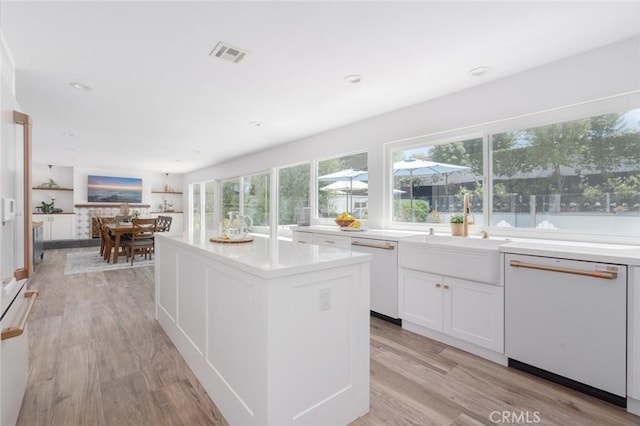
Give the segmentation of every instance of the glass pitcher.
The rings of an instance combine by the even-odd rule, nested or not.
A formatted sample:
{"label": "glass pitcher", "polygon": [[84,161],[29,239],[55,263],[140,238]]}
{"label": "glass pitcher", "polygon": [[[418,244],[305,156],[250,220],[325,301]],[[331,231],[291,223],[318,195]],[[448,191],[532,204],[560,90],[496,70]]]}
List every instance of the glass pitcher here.
{"label": "glass pitcher", "polygon": [[234,239],[235,240],[245,238],[253,224],[252,225],[252,220],[248,215],[244,215],[237,211],[228,212],[228,218],[223,220],[223,234],[230,239]]}

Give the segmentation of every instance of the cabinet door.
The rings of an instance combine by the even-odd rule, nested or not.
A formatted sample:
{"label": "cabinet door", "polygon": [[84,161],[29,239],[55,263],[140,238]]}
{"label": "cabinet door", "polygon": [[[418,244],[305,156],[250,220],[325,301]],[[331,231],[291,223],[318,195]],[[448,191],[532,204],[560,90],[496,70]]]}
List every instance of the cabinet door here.
{"label": "cabinet door", "polygon": [[499,352],[503,352],[504,346],[504,296],[503,287],[483,284],[475,282],[446,277],[444,281],[444,333],[493,350]]}
{"label": "cabinet door", "polygon": [[325,246],[332,247],[347,249],[351,249],[351,237],[340,236],[336,235],[313,233],[313,244]]}
{"label": "cabinet door", "polygon": [[443,328],[442,320],[443,316],[443,303],[442,276],[401,268],[399,271],[399,315],[401,319],[415,324],[441,332]]}
{"label": "cabinet door", "polygon": [[307,244],[312,244],[313,242],[313,234],[309,232],[295,231],[293,233],[293,242],[297,242]]}
{"label": "cabinet door", "polygon": [[52,215],[51,230],[51,240],[57,240],[74,239],[74,223],[75,215],[68,215]]}

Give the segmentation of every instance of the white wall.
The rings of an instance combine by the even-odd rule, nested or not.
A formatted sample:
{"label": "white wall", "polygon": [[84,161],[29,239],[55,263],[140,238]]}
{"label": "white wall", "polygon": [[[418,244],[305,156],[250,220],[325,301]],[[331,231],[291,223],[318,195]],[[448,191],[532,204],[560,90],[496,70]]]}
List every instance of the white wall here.
{"label": "white wall", "polygon": [[[368,119],[281,146],[244,156],[238,159],[187,174],[185,178],[185,184],[215,179],[222,179],[251,173],[271,167],[346,153],[365,150],[369,151],[369,226],[374,227],[384,227],[384,147],[386,143],[457,129],[464,128],[590,101],[624,93],[640,90],[640,36],[624,41],[446,96]],[[637,94],[631,98],[636,107],[640,104],[640,98]]]}

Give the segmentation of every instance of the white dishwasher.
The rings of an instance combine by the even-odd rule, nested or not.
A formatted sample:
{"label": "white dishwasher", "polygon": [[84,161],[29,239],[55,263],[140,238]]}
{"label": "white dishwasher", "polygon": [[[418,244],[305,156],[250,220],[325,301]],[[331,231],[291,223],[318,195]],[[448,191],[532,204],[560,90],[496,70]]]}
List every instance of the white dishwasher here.
{"label": "white dishwasher", "polygon": [[393,241],[364,238],[357,238],[353,237],[351,240],[351,248],[354,250],[372,254],[371,269],[370,292],[371,296],[370,305],[371,312],[382,318],[397,324],[401,324],[398,314],[398,287],[397,264],[398,266],[397,242]]}
{"label": "white dishwasher", "polygon": [[546,257],[511,254],[506,253],[505,261],[505,352],[509,359],[509,365],[577,389],[618,405],[624,406],[626,394],[626,313],[627,271],[626,266]]}

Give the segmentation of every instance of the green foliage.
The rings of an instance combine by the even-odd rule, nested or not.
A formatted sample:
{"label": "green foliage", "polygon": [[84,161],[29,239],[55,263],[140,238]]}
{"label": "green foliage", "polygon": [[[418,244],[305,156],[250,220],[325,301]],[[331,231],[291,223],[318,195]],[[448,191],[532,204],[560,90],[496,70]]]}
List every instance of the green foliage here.
{"label": "green foliage", "polygon": [[618,197],[622,200],[627,201],[632,200],[640,195],[640,174],[630,176],[611,178],[606,181],[606,186]]}
{"label": "green foliage", "polygon": [[297,209],[309,206],[310,168],[310,164],[300,164],[300,165],[284,168],[279,170],[279,185],[278,206],[279,224],[294,224],[297,222],[296,211]]}
{"label": "green foliage", "polygon": [[396,221],[409,222],[427,222],[427,218],[429,214],[429,203],[423,200],[405,200],[394,200],[394,212],[396,217]]}
{"label": "green foliage", "polygon": [[450,222],[453,223],[463,223],[464,221],[464,216],[461,214],[452,214],[450,218]]}

